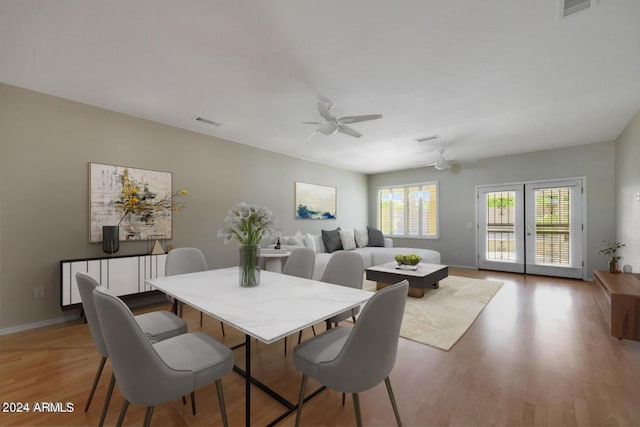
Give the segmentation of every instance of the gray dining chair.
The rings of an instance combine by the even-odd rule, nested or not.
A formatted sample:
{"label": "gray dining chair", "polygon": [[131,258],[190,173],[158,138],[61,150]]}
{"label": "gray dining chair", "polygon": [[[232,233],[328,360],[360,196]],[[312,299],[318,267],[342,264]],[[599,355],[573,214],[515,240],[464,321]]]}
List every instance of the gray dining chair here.
{"label": "gray dining chair", "polygon": [[153,344],[149,341],[127,306],[117,297],[104,288],[98,286],[93,293],[94,301],[104,340],[118,384],[121,393],[125,398],[117,424],[121,426],[130,403],[147,407],[143,425],[149,427],[155,406],[188,394],[192,396],[197,388],[215,382],[223,425],[228,427],[221,378],[233,370],[233,353],[229,348],[202,332],[185,333]]}
{"label": "gray dining chair", "polygon": [[[165,276],[172,276],[209,270],[204,255],[200,249],[189,247],[172,249],[167,255],[165,267]],[[182,304],[178,301],[171,297],[167,297],[173,302],[173,312],[182,316]],[[200,311],[200,325],[202,328],[203,322],[203,313]],[[220,323],[223,335],[225,337],[224,325],[221,321]]]}
{"label": "gray dining chair", "polygon": [[[363,285],[364,265],[364,261],[361,255],[355,252],[345,251],[334,253],[329,260],[322,277],[321,281],[329,283],[361,289]],[[326,320],[328,329],[332,325],[337,326],[339,322],[351,317],[355,323],[355,315],[359,313],[360,307],[359,307],[340,313]]]}
{"label": "gray dining chair", "polygon": [[[84,315],[89,327],[96,350],[102,357],[91,389],[84,410],[88,411],[107,358],[109,357],[95,308],[93,297],[93,290],[100,287],[99,283],[87,273],[79,272],[75,276],[83,308]],[[172,313],[165,311],[155,311],[134,316],[134,318],[147,338],[152,342],[158,342],[171,337],[187,333],[187,325],[185,321]],[[115,376],[112,374],[101,416],[99,426],[103,425],[115,383]]]}
{"label": "gray dining chair", "polygon": [[[315,253],[313,249],[304,247],[297,248],[292,251],[282,269],[282,274],[284,274],[302,278],[311,279],[312,277],[315,264]],[[284,338],[284,354],[287,355],[287,337]],[[298,344],[300,343],[302,335],[302,331],[300,331],[298,335]],[[312,330],[315,337],[316,334],[315,329],[312,324]]]}
{"label": "gray dining chair", "polygon": [[368,301],[353,328],[345,327],[332,328],[296,346],[293,355],[293,365],[303,374],[300,388],[295,426],[300,426],[305,391],[308,378],[313,378],[329,388],[352,394],[357,427],[362,426],[362,421],[358,393],[368,390],[384,380],[398,426],[401,426],[401,420],[389,378],[390,373],[394,366],[397,352],[400,328],[404,311],[409,282],[405,280],[379,291]]}

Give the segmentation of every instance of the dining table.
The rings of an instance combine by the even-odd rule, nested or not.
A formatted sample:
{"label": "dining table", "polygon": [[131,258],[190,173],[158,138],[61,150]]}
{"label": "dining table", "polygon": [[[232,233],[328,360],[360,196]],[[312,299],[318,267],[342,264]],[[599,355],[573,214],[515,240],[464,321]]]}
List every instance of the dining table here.
{"label": "dining table", "polygon": [[[335,315],[365,303],[374,293],[370,291],[287,275],[270,271],[260,271],[260,285],[253,287],[243,287],[239,285],[239,267],[229,267],[187,274],[155,278],[144,280],[148,285],[242,332],[246,340],[233,348],[245,347],[245,369],[235,365],[234,370],[245,377],[245,426],[251,426],[251,383],[285,406],[285,411],[268,425],[275,425],[297,409],[297,404],[292,403],[267,385],[251,375],[251,340],[255,339],[266,344],[270,344],[327,319]],[[322,389],[318,389],[305,398],[305,402],[318,394]]]}

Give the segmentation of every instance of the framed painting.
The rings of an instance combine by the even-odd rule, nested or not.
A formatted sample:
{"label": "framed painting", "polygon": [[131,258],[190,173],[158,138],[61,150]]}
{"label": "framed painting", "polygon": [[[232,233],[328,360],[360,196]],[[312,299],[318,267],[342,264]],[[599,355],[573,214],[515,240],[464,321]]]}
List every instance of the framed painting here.
{"label": "framed painting", "polygon": [[295,182],[295,219],[336,219],[336,188],[334,187],[299,182]]}
{"label": "framed painting", "polygon": [[173,210],[172,185],[172,174],[168,172],[155,171],[122,166],[93,163],[89,163],[90,197],[89,213],[90,217],[90,243],[102,241],[102,227],[106,225],[119,225],[119,240],[148,240],[157,239],[159,235],[167,239],[172,239],[172,214]]}

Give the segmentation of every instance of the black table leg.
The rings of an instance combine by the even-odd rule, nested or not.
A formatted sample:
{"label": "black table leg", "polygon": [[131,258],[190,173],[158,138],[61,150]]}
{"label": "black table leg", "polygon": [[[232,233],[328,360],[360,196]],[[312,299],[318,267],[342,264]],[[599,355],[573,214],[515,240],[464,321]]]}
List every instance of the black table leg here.
{"label": "black table leg", "polygon": [[247,334],[245,334],[245,350],[246,354],[245,367],[245,394],[246,398],[245,407],[246,426],[250,427],[250,413],[251,407],[250,400],[251,372],[250,357],[251,359],[251,337]]}

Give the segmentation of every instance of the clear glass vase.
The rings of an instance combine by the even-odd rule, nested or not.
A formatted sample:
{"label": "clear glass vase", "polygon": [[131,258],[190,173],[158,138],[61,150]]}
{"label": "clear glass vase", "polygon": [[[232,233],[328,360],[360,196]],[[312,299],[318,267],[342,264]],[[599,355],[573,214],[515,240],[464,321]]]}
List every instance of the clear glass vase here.
{"label": "clear glass vase", "polygon": [[259,285],[260,281],[260,272],[258,260],[258,253],[259,249],[258,246],[240,246],[239,251],[240,258],[239,259],[239,285],[242,287],[254,287]]}

